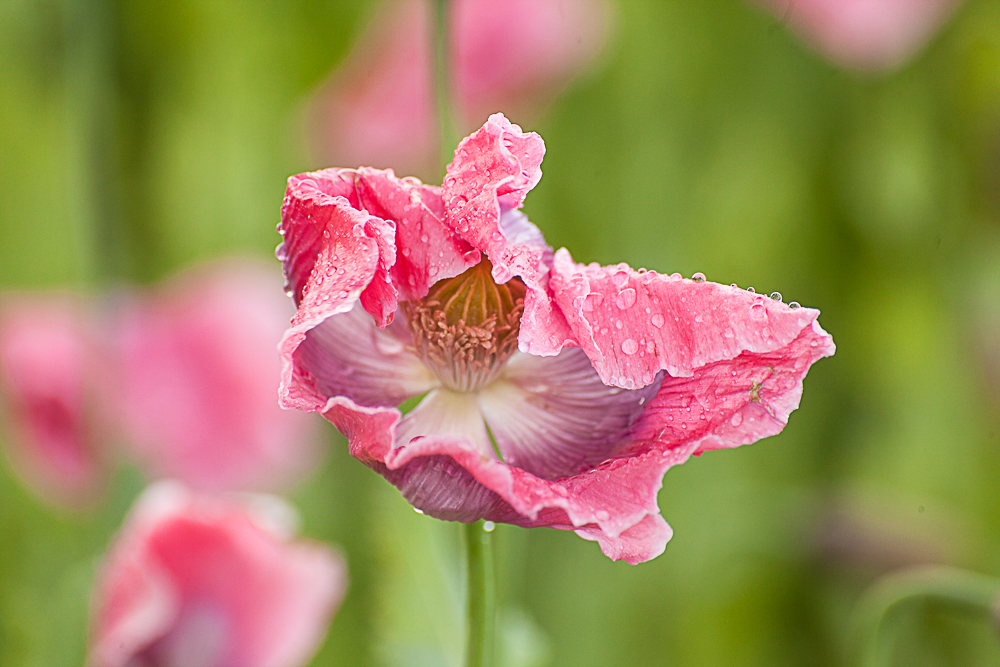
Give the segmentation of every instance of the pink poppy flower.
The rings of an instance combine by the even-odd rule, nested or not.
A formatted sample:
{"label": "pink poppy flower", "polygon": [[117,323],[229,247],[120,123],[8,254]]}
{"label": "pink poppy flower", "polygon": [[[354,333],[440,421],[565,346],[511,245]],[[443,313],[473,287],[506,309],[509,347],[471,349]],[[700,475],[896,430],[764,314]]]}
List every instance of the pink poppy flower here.
{"label": "pink poppy flower", "polygon": [[[428,0],[394,0],[387,3],[360,44],[316,98],[311,111],[313,129],[311,133],[318,158],[329,163],[392,165],[409,173],[432,173],[437,165],[439,140],[433,81],[432,8]],[[538,110],[601,49],[608,31],[610,12],[605,0],[455,0],[451,23],[453,82],[460,123],[464,129],[472,129],[495,108],[514,109],[522,115]]]}
{"label": "pink poppy flower", "polygon": [[[541,233],[518,209],[540,177],[544,143],[498,114],[458,146],[441,189],[376,169],[330,169],[291,177],[283,204],[279,256],[298,309],[280,347],[283,361],[282,401],[286,406],[323,413],[348,439],[352,455],[388,478],[418,510],[437,518],[467,522],[481,520],[574,530],[585,539],[597,540],[607,556],[638,564],[662,553],[671,533],[655,502],[666,470],[703,451],[740,446],[779,432],[799,402],[803,378],[813,362],[834,352],[832,338],[817,325],[818,311],[786,304],[733,287],[617,266],[578,265],[564,248],[553,254]],[[422,395],[420,403],[405,415],[396,407]]]}
{"label": "pink poppy flower", "polygon": [[89,661],[90,667],[226,667],[297,667],[306,664],[319,644],[346,588],[346,570],[342,559],[323,544],[291,540],[293,509],[273,497],[230,499],[192,494],[176,483],[163,482],[148,489],[131,510],[102,567],[95,590]]}
{"label": "pink poppy flower", "polygon": [[276,283],[276,271],[262,263],[245,260],[224,262],[190,271],[165,284],[159,292],[125,305],[118,327],[116,353],[119,361],[121,421],[134,454],[156,475],[178,478],[198,489],[213,491],[279,489],[298,478],[315,461],[316,425],[310,417],[281,409],[274,397],[274,385],[280,376],[280,365],[273,353],[293,310]]}
{"label": "pink poppy flower", "polygon": [[758,0],[813,46],[833,61],[845,66],[860,69],[883,70],[898,67],[927,43],[961,0]]}
{"label": "pink poppy flower", "polygon": [[24,295],[8,302],[0,315],[0,384],[6,409],[9,435],[6,441],[8,455],[19,474],[46,499],[71,508],[88,504],[102,486],[104,476],[99,448],[101,425],[97,385],[100,375],[90,334],[81,305],[68,297],[45,295]]}

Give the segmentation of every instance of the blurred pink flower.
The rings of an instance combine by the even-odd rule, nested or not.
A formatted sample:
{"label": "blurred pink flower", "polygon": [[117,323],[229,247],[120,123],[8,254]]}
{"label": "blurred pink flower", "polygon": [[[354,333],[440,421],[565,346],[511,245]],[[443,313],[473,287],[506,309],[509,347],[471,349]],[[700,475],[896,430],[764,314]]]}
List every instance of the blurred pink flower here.
{"label": "blurred pink flower", "polygon": [[831,60],[845,66],[860,69],[880,70],[896,68],[926,44],[961,0],[757,0],[790,26],[797,33]]}
{"label": "blurred pink flower", "polygon": [[201,490],[273,490],[285,486],[307,470],[315,460],[316,424],[306,415],[280,409],[273,390],[281,372],[274,351],[293,309],[277,286],[277,271],[262,262],[229,260],[185,272],[151,294],[138,298],[125,306],[117,329],[116,355],[119,361],[120,387],[118,403],[128,444],[155,475],[175,477]]}
{"label": "blurred pink flower", "polygon": [[79,506],[91,501],[102,486],[104,478],[99,447],[104,426],[101,419],[98,384],[101,374],[92,339],[81,304],[69,296],[34,294],[9,297],[0,312],[0,384],[10,429],[6,442],[8,455],[19,474],[46,499],[68,506]]}
{"label": "blurred pink flower", "polygon": [[346,568],[341,558],[323,544],[292,540],[294,511],[275,497],[247,497],[241,500],[191,494],[177,483],[163,482],[148,489],[133,507],[104,562],[95,588],[89,663],[90,667],[297,667],[306,664],[319,645],[346,588]]}
{"label": "blurred pink flower", "polygon": [[[282,212],[280,258],[298,310],[282,343],[284,405],[322,413],[348,438],[351,454],[389,479],[417,509],[437,518],[469,522],[479,519],[573,530],[586,539],[597,540],[607,556],[637,564],[661,554],[671,533],[656,504],[665,470],[707,450],[737,447],[780,432],[800,400],[803,379],[812,363],[835,352],[832,339],[817,323],[819,312],[714,283],[617,266],[578,265],[564,248],[554,254],[539,231],[518,208],[540,178],[544,142],[497,114],[458,146],[441,189],[375,169],[332,169],[290,177]],[[396,407],[421,395],[423,400],[405,416]]]}
{"label": "blurred pink flower", "polygon": [[[326,163],[392,166],[405,173],[433,173],[438,159],[438,127],[433,86],[432,10],[429,0],[388,0],[356,49],[317,96],[311,111],[312,135],[317,158]],[[542,108],[566,82],[594,57],[606,39],[610,14],[606,0],[455,0],[451,19],[453,84],[461,129],[471,129],[499,107],[524,115]]]}

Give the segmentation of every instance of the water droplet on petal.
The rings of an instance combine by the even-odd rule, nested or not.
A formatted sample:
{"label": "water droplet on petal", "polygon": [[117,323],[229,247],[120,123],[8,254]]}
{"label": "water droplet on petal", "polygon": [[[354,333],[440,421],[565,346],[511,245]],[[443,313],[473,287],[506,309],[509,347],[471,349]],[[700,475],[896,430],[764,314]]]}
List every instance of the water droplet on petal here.
{"label": "water droplet on petal", "polygon": [[663,316],[658,313],[652,315],[650,322],[654,327],[658,328],[662,327],[665,321]]}
{"label": "water droplet on petal", "polygon": [[626,354],[631,355],[638,351],[638,343],[633,339],[629,338],[624,341],[621,345],[622,351]]}
{"label": "water droplet on petal", "polygon": [[735,283],[733,283],[729,286],[733,288],[738,288],[738,285]]}
{"label": "water droplet on petal", "polygon": [[603,295],[599,293],[591,293],[586,296],[583,305],[583,310],[587,312],[591,312],[600,306],[603,301]]}
{"label": "water droplet on petal", "polygon": [[692,280],[696,281],[697,282],[703,282],[706,280],[706,276],[702,273],[701,272],[697,272],[692,275]]}
{"label": "water droplet on petal", "polygon": [[750,286],[749,285],[746,289],[747,292],[751,293],[755,293],[755,291],[754,287]]}
{"label": "water droplet on petal", "polygon": [[424,243],[427,243],[429,239],[429,237],[427,234],[423,234],[420,238],[420,241]]}
{"label": "water droplet on petal", "polygon": [[769,295],[771,299],[781,302],[782,300],[782,296],[780,292],[774,291],[776,292],[773,292]]}
{"label": "water droplet on petal", "polygon": [[731,418],[730,422],[733,427],[737,427],[741,425],[743,418],[742,413],[736,411]]}
{"label": "water droplet on petal", "polygon": [[626,309],[632,307],[636,301],[636,291],[631,288],[627,288],[618,293],[616,300],[616,304],[619,309]]}
{"label": "water droplet on petal", "polygon": [[755,319],[762,319],[766,317],[766,310],[764,306],[758,303],[751,306],[750,311],[750,316]]}
{"label": "water droplet on petal", "polygon": [[490,521],[485,521],[482,527],[485,532],[493,532],[496,526],[494,522]]}
{"label": "water droplet on petal", "polygon": [[629,274],[626,271],[620,270],[614,274],[612,278],[615,285],[619,288],[623,288],[627,283],[629,278]]}
{"label": "water droplet on petal", "polygon": [[424,513],[423,511],[418,508],[415,507],[413,508],[416,513],[423,515]]}
{"label": "water droplet on petal", "polygon": [[610,515],[608,511],[604,510],[598,510],[595,514],[596,518],[600,521],[605,521],[609,519]]}
{"label": "water droplet on petal", "polygon": [[789,308],[796,309],[801,307],[800,305],[797,301],[793,301],[788,304]]}
{"label": "water droplet on petal", "polygon": [[324,230],[323,233],[323,237],[329,239],[331,236],[331,234],[329,230]]}

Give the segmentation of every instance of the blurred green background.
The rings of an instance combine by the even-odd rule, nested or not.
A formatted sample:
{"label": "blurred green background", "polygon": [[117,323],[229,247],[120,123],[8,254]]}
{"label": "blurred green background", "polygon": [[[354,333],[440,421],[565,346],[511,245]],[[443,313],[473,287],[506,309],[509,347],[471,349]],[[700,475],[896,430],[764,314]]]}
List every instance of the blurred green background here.
{"label": "blurred green background", "polygon": [[[608,561],[593,544],[561,531],[496,528],[499,592],[498,667],[649,665],[710,666],[847,665],[850,612],[871,582],[902,565],[937,562],[1000,576],[1000,388],[989,372],[1000,354],[1000,2],[968,0],[918,58],[894,73],[875,76],[842,71],[812,52],[770,15],[743,0],[621,0],[613,36],[600,65],[573,85],[531,128],[546,139],[545,175],[525,207],[554,247],[567,246],[578,261],[619,262],[748,286],[819,308],[839,351],[808,374],[803,402],[783,434],[750,447],[708,454],[669,472],[658,500],[676,535],[662,557],[638,567]],[[0,0],[0,289],[98,287],[121,280],[152,282],[193,261],[235,251],[270,257],[279,239],[274,230],[287,175],[313,168],[304,139],[304,103],[361,33],[376,3],[296,0]],[[351,588],[314,665],[455,666],[462,652],[459,528],[417,515],[391,486],[348,456],[343,439],[329,427],[331,446],[322,467],[292,492],[306,534],[341,546],[350,561]],[[99,557],[142,483],[136,471],[121,471],[105,504],[82,515],[50,510],[20,484],[5,465],[0,470],[0,666],[78,666],[84,660],[89,587]],[[987,618],[932,604],[918,605],[899,626],[895,665],[1000,665],[1000,640]]]}

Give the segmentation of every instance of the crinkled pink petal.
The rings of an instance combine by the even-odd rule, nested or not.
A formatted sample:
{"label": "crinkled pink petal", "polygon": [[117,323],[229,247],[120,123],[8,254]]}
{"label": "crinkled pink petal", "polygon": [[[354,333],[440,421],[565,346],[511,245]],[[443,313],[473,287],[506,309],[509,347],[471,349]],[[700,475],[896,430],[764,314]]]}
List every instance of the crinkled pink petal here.
{"label": "crinkled pink petal", "polygon": [[444,209],[439,188],[425,185],[413,178],[397,179],[391,169],[386,171],[364,168],[358,171],[357,190],[360,207],[373,215],[396,222],[396,249],[391,272],[393,284],[403,300],[419,299],[427,295],[431,285],[440,280],[456,276],[481,261],[481,254],[456,235],[443,223]]}
{"label": "crinkled pink petal", "polygon": [[442,191],[446,209],[445,221],[459,236],[487,255],[492,264],[494,281],[501,284],[518,275],[528,288],[519,338],[519,347],[522,351],[541,356],[555,355],[562,347],[573,344],[572,334],[548,293],[549,269],[552,253],[540,231],[518,211],[526,195],[541,179],[540,165],[545,151],[543,140],[536,133],[524,133],[501,114],[493,114],[484,126],[462,141],[456,150],[454,160],[448,167]]}
{"label": "crinkled pink petal", "polygon": [[137,501],[102,568],[95,593],[89,664],[93,667],[123,667],[135,660],[142,664],[185,665],[240,665],[244,667],[297,667],[305,664],[322,639],[328,622],[343,595],[346,582],[344,563],[324,545],[289,540],[286,535],[275,533],[268,521],[257,518],[254,508],[235,500],[190,494],[174,484],[153,486]]}
{"label": "crinkled pink petal", "polygon": [[316,424],[308,416],[280,409],[273,392],[281,370],[274,351],[293,308],[276,285],[277,274],[271,267],[251,261],[227,261],[182,274],[155,293],[137,296],[122,306],[115,338],[119,372],[118,404],[129,447],[155,475],[177,477],[198,488],[209,490],[245,490],[282,488],[308,470],[316,456]]}
{"label": "crinkled pink petal", "polygon": [[[624,264],[610,267],[576,264],[566,249],[560,249],[555,256],[551,286],[557,304],[566,317],[575,339],[585,352],[606,384],[632,389],[650,384],[661,369],[675,377],[690,377],[695,370],[717,361],[734,359],[744,352],[768,353],[785,347],[816,320],[820,311],[807,308],[793,308],[778,301],[734,287],[634,270]],[[832,354],[832,342],[827,335],[822,348]]]}
{"label": "crinkled pink petal", "polygon": [[358,45],[318,94],[310,111],[314,151],[322,163],[385,167],[390,165],[403,173],[432,174],[438,158],[438,128],[433,91],[432,49],[429,42],[431,23],[431,6],[423,0],[403,0],[386,3]]}
{"label": "crinkled pink petal", "polygon": [[464,117],[472,127],[495,109],[516,109],[520,112],[541,106],[571,77],[591,60],[604,44],[610,23],[610,7],[602,0],[459,0],[454,3],[452,20],[454,79]]}
{"label": "crinkled pink petal", "polygon": [[[655,499],[667,469],[685,461],[694,450],[694,445],[658,452],[648,452],[610,461],[578,475],[560,480],[545,480],[486,455],[468,439],[452,435],[430,435],[393,448],[400,411],[386,408],[364,408],[343,397],[331,398],[324,414],[349,440],[352,455],[385,476],[415,507],[436,518],[467,522],[482,518],[530,527],[546,526],[563,529],[588,528],[588,535],[603,534],[602,548],[611,558],[616,553],[628,561],[637,553],[659,554],[667,540],[664,532],[639,530],[621,539],[621,535],[650,515],[659,515]],[[644,547],[634,544],[639,534],[649,539]]]}
{"label": "crinkled pink petal", "polygon": [[898,67],[921,48],[937,31],[960,0],[758,0],[806,40],[832,60],[846,66],[861,69],[885,70]]}
{"label": "crinkled pink petal", "polygon": [[97,443],[100,436],[100,366],[80,304],[66,296],[20,295],[7,303],[0,314],[0,387],[12,432],[8,441],[8,453],[18,472],[44,497],[63,505],[78,506],[91,500],[104,478]]}
{"label": "crinkled pink petal", "polygon": [[[293,176],[289,180],[282,209],[282,221],[278,228],[284,239],[276,252],[285,267],[286,286],[300,305],[308,299],[311,309],[323,308],[334,292],[343,292],[336,297],[340,301],[359,298],[368,312],[383,327],[390,321],[397,307],[397,293],[389,277],[389,270],[395,262],[395,224],[359,210],[355,188],[356,171],[348,170],[325,170]],[[304,293],[311,285],[313,293],[310,298]]]}

